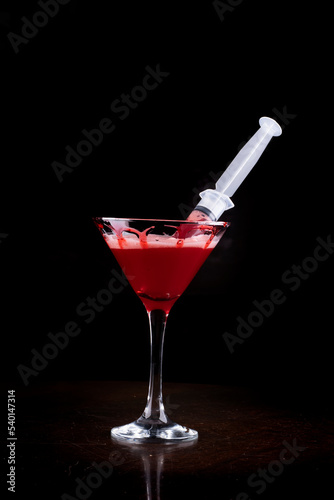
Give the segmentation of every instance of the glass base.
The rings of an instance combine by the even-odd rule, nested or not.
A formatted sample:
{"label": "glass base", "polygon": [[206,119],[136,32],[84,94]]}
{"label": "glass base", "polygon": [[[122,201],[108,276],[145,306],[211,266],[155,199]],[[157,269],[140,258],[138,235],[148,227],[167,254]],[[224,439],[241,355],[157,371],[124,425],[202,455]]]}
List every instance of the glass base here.
{"label": "glass base", "polygon": [[194,440],[198,438],[198,431],[182,426],[171,421],[165,423],[159,420],[155,421],[148,419],[143,419],[142,417],[137,420],[129,424],[117,427],[111,428],[111,436],[116,439],[138,442],[180,442]]}

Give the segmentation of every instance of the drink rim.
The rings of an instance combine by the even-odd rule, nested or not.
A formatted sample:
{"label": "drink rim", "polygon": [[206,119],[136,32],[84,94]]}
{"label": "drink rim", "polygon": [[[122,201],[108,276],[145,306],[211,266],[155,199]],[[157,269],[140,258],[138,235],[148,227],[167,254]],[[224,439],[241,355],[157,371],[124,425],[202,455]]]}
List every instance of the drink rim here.
{"label": "drink rim", "polygon": [[130,218],[108,217],[93,217],[93,219],[99,219],[113,221],[132,221],[155,222],[164,222],[171,223],[199,225],[199,226],[204,225],[221,226],[225,227],[229,227],[231,223],[226,221],[193,221],[173,219],[161,219],[139,218]]}

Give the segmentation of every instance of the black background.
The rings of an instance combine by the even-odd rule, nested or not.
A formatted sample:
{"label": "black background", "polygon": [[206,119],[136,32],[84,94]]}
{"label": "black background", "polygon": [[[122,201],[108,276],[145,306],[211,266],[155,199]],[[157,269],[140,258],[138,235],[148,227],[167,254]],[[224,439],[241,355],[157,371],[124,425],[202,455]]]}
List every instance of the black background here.
{"label": "black background", "polygon": [[[220,244],[172,310],[168,322],[165,348],[164,379],[169,381],[248,385],[260,391],[265,399],[322,412],[331,410],[332,364],[332,276],[334,256],[330,256],[293,291],[281,282],[282,273],[312,256],[319,236],[325,240],[333,233],[330,152],[331,137],[326,131],[330,100],[328,89],[329,65],[323,26],[326,15],[325,6],[310,9],[303,2],[257,1],[244,0],[221,20],[211,2],[82,2],[71,0],[15,54],[6,34],[21,34],[23,16],[31,19],[39,8],[36,2],[7,2],[1,14],[2,96],[1,233],[7,235],[0,243],[1,283],[2,379],[13,385],[24,387],[16,367],[20,364],[30,366],[33,347],[40,352],[48,341],[47,334],[61,332],[68,321],[77,321],[83,331],[28,384],[61,379],[147,380],[149,356],[148,324],[144,308],[129,286],[88,325],[76,315],[77,305],[106,286],[116,262],[90,219],[93,215],[152,218],[183,218],[179,205],[195,206],[198,192],[213,185],[209,173],[222,171],[236,154],[241,145],[257,130],[260,116],[273,116],[283,127],[283,136],[274,139],[254,170],[233,197],[235,208],[224,215],[232,223]],[[235,334],[238,315],[245,319],[255,308],[252,301],[268,299],[273,288],[282,289],[287,299],[231,355],[222,337],[225,331]],[[51,165],[55,160],[64,164],[67,146],[75,147],[82,138],[82,129],[93,130],[103,118],[112,118],[116,127],[60,184]],[[142,83],[147,67],[158,67],[169,75],[123,121],[109,109],[113,101]]]}

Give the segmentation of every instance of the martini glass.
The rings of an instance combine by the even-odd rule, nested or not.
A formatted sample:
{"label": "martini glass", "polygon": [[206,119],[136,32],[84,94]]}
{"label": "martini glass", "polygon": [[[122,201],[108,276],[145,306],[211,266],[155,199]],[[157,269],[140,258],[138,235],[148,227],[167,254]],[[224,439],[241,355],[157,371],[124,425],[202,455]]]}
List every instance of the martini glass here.
{"label": "martini glass", "polygon": [[114,438],[139,442],[163,441],[168,442],[195,440],[198,436],[197,431],[173,422],[167,415],[163,404],[162,387],[162,362],[164,337],[167,319],[171,308],[187,287],[229,226],[228,222],[214,222],[149,219],[128,219],[97,217],[93,219],[134,290],[143,303],[148,314],[150,329],[150,375],[147,402],[142,415],[134,422],[111,429],[111,434]]}

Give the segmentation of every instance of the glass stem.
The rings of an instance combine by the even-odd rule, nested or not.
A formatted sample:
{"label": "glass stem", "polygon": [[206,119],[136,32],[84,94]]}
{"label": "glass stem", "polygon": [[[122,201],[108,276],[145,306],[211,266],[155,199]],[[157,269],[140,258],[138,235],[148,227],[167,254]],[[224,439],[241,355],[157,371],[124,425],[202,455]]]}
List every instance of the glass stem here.
{"label": "glass stem", "polygon": [[150,326],[150,373],[149,386],[146,406],[144,411],[143,416],[146,419],[152,420],[152,423],[158,423],[158,421],[166,424],[169,420],[165,412],[162,395],[162,370],[163,348],[164,338],[167,318],[167,314],[163,310],[157,309],[148,313]]}

